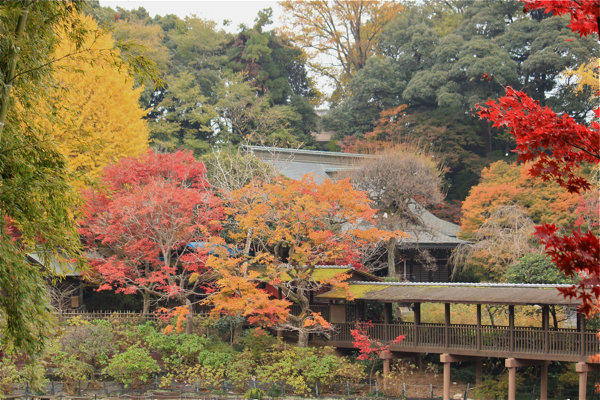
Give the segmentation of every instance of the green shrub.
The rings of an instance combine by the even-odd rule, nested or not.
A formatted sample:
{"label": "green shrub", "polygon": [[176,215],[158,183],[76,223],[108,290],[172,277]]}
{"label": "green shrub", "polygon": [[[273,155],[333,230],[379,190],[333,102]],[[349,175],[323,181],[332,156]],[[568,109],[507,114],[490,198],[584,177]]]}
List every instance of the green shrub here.
{"label": "green shrub", "polygon": [[196,366],[190,368],[188,376],[190,379],[197,380],[204,383],[205,385],[215,387],[219,385],[227,375],[227,367],[230,363],[233,357],[230,348],[226,348],[229,349],[225,351],[202,350],[198,356],[198,362]]}
{"label": "green shrub", "polygon": [[45,376],[46,370],[44,361],[40,359],[36,358],[26,364],[22,367],[17,367],[16,363],[18,358],[10,349],[0,360],[0,395],[11,393],[13,384],[28,384],[32,391],[40,391],[47,382]]}
{"label": "green shrub", "polygon": [[[487,399],[495,399],[493,400],[506,399],[508,396],[508,373],[504,373],[496,379],[484,379],[482,383],[475,388],[473,392],[476,398]],[[521,376],[517,376],[516,380],[517,388],[522,384],[523,379]]]}
{"label": "green shrub", "polygon": [[196,366],[200,352],[204,350],[210,341],[205,337],[193,334],[177,333],[164,334],[156,330],[150,322],[136,327],[137,333],[147,348],[160,354],[166,372],[175,379],[184,379],[189,373],[190,368]]}
{"label": "green shrub", "polygon": [[277,339],[270,334],[264,330],[260,328],[254,329],[249,329],[243,332],[241,341],[246,351],[247,349],[254,360],[258,361],[266,351],[272,347],[277,343]]}
{"label": "green shrub", "polygon": [[[72,358],[77,361],[89,365],[90,376],[97,372],[107,364],[108,360],[115,350],[114,337],[111,324],[107,321],[101,320],[97,320],[89,322],[73,319],[58,340],[59,350],[65,354],[67,358]],[[81,366],[81,371],[87,367]],[[68,363],[74,364],[72,360]]]}
{"label": "green shrub", "polygon": [[264,396],[264,392],[261,389],[257,388],[253,388],[249,390],[244,394],[244,399],[261,400],[262,400]]}
{"label": "green shrub", "polygon": [[273,398],[277,398],[281,396],[282,395],[282,391],[279,387],[275,386],[272,386],[267,390],[266,395],[269,397]]}
{"label": "green shrub", "polygon": [[122,383],[127,387],[147,382],[153,373],[158,372],[160,369],[157,363],[150,355],[146,349],[134,346],[122,353],[114,356],[109,362],[103,372],[114,379],[118,382]]}
{"label": "green shrub", "polygon": [[254,358],[252,352],[248,349],[245,350],[234,355],[233,359],[227,368],[227,373],[228,381],[232,382],[238,390],[244,389],[247,382],[251,380],[256,374],[257,362]]}
{"label": "green shrub", "polygon": [[271,386],[278,386],[282,383],[292,387],[294,392],[301,395],[309,393],[317,381],[322,389],[338,380],[356,380],[364,377],[364,369],[361,365],[353,363],[344,358],[336,356],[333,349],[328,347],[316,348],[287,347],[280,344],[264,354],[264,359],[256,368],[256,375],[260,381]]}

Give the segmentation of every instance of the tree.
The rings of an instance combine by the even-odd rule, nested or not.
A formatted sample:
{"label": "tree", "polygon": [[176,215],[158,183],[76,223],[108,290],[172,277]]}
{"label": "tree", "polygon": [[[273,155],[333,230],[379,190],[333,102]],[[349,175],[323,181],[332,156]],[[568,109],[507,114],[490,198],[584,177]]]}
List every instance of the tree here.
{"label": "tree", "polygon": [[183,71],[174,76],[168,75],[166,79],[167,87],[160,100],[149,114],[149,124],[151,131],[151,142],[155,148],[164,150],[173,151],[183,148],[191,150],[196,154],[206,153],[210,147],[211,140],[214,134],[211,123],[218,115],[210,99],[204,95],[201,87],[198,83],[197,78],[189,71]]}
{"label": "tree", "polygon": [[[84,3],[77,1],[51,2],[9,1],[3,2],[0,17],[0,55],[0,174],[2,182],[0,192],[0,311],[3,321],[2,325],[3,345],[13,345],[31,354],[38,352],[43,348],[49,329],[50,311],[46,299],[43,281],[44,275],[53,273],[28,264],[24,256],[26,252],[35,250],[47,264],[55,256],[62,260],[79,257],[79,237],[76,230],[73,209],[77,201],[73,189],[69,184],[70,174],[64,156],[58,151],[51,131],[40,121],[37,105],[50,100],[47,90],[55,85],[51,73],[57,61],[53,56],[61,37],[66,34],[75,45],[75,51],[65,57],[73,57],[91,51],[85,45],[85,40],[91,33],[79,19]],[[134,72],[144,72],[143,76],[154,78],[152,64],[140,57],[132,57],[128,66],[123,65],[114,47],[97,54],[96,60],[109,60]],[[122,43],[115,46],[123,48],[127,45]]]}
{"label": "tree", "polygon": [[530,175],[532,164],[510,164],[503,161],[497,161],[482,171],[480,183],[472,188],[469,195],[463,203],[463,216],[461,220],[461,237],[471,239],[473,234],[489,217],[497,209],[503,206],[518,205],[527,216],[535,223],[555,223],[562,229],[566,229],[574,224],[577,218],[575,212],[582,200],[579,195],[567,193],[557,183],[537,180]]}
{"label": "tree", "polygon": [[[436,204],[442,201],[442,169],[439,162],[431,155],[426,152],[419,153],[419,148],[399,145],[383,151],[371,158],[365,159],[357,170],[351,173],[351,180],[356,189],[366,192],[377,209],[376,227],[389,231],[400,230],[409,233],[414,230],[422,230],[422,223],[420,215],[414,207]],[[386,244],[388,276],[396,276],[396,261],[395,257],[397,241],[397,237],[391,237]]]}
{"label": "tree", "polygon": [[149,312],[150,295],[162,299],[175,299],[190,309],[194,295],[202,295],[200,290],[212,273],[206,266],[207,248],[206,244],[221,228],[223,213],[220,201],[209,192],[203,164],[194,160],[191,152],[180,151],[174,154],[149,152],[138,158],[127,158],[106,169],[103,179],[104,190],[88,191],[81,231],[87,239],[88,247],[96,256],[90,260],[104,282],[100,289],[129,293],[141,293],[144,298],[144,312]]}
{"label": "tree", "polygon": [[218,118],[215,122],[219,127],[219,132],[215,142],[221,144],[231,143],[235,144],[246,143],[268,146],[297,147],[300,143],[291,135],[290,122],[293,112],[289,106],[283,105],[271,106],[267,96],[257,97],[256,89],[248,82],[244,81],[242,75],[237,74],[232,76],[224,77],[216,92],[219,100],[214,104],[218,114]]}
{"label": "tree", "polygon": [[[298,46],[312,51],[307,55],[313,60],[312,65],[319,73],[334,80],[337,90],[342,93],[348,79],[366,65],[367,59],[376,53],[376,45],[385,25],[403,9],[402,5],[392,2],[368,1],[320,1],[285,1],[281,3],[289,23],[289,29],[285,32]],[[317,55],[326,54],[336,60],[337,65],[333,68],[318,60]]]}
{"label": "tree", "polygon": [[453,276],[461,272],[469,271],[479,280],[495,282],[501,282],[508,267],[518,262],[524,255],[541,251],[532,237],[534,230],[534,224],[523,208],[517,205],[501,205],[489,211],[490,215],[470,236],[471,243],[461,245],[455,249],[452,255],[452,261],[454,265]]}
{"label": "tree", "polygon": [[166,88],[154,91],[147,105],[151,110],[148,116],[151,135],[151,143],[157,148],[172,151],[183,148],[192,150],[198,155],[208,152],[215,135],[211,122],[219,116],[214,109],[216,88],[221,82],[221,72],[227,63],[226,46],[231,39],[227,33],[216,28],[216,23],[189,16],[184,21],[172,15],[156,19],[165,34],[164,45],[170,49],[169,72],[165,78]]}
{"label": "tree", "polygon": [[589,61],[589,62],[581,65],[576,69],[572,69],[568,68],[565,72],[567,76],[576,76],[578,79],[576,86],[576,90],[580,92],[584,91],[586,86],[593,90],[592,96],[598,96],[598,90],[597,83],[600,78],[600,58],[596,58]]}
{"label": "tree", "polygon": [[350,330],[350,333],[353,339],[353,346],[359,350],[359,355],[357,356],[357,360],[368,360],[372,362],[371,370],[369,376],[371,379],[376,360],[386,353],[389,353],[391,344],[397,344],[406,338],[404,335],[400,335],[388,343],[383,343],[369,337],[368,330],[373,328],[373,325],[371,321],[366,322],[362,321],[356,323],[355,328]]}
{"label": "tree", "polygon": [[266,31],[265,26],[271,24],[272,10],[268,8],[259,12],[252,29],[241,25],[241,30],[228,50],[229,67],[236,73],[242,73],[245,81],[249,82],[259,96],[268,98],[271,106],[289,106],[290,128],[292,135],[306,146],[314,145],[314,140],[311,134],[316,128],[316,117],[312,104],[318,99],[318,93],[313,84],[307,75],[306,57],[301,49],[290,44],[288,40],[283,38],[273,31]]}
{"label": "tree", "polygon": [[[346,286],[343,282],[347,277],[342,273],[320,278],[315,275],[315,266],[325,264],[351,264],[357,261],[364,247],[377,240],[386,240],[391,234],[376,229],[362,230],[356,227],[360,221],[371,221],[375,213],[366,194],[353,189],[349,181],[345,180],[335,183],[327,180],[318,186],[311,177],[307,176],[298,181],[281,178],[272,183],[253,183],[233,193],[235,212],[235,224],[228,233],[229,237],[243,248],[230,264],[220,266],[226,269],[225,273],[246,279],[254,283],[254,287],[260,283],[269,285],[281,291],[282,297],[300,307],[298,315],[290,315],[280,327],[299,332],[299,346],[306,346],[309,332],[325,332],[331,327],[320,315],[313,312],[310,307],[310,294],[329,285],[342,288]],[[225,311],[229,306],[229,300],[214,296],[209,300]],[[234,299],[247,299],[244,295],[238,292]],[[237,301],[233,301],[234,306],[238,308]]]}
{"label": "tree", "polygon": [[[600,160],[600,145],[597,139],[600,132],[600,124],[595,120],[588,126],[579,124],[566,114],[558,115],[548,107],[543,107],[524,93],[508,87],[504,96],[496,101],[489,101],[479,107],[479,117],[493,121],[495,126],[507,126],[518,142],[516,151],[522,161],[533,161],[532,175],[547,180],[554,180],[571,193],[580,193],[590,189],[590,182],[577,174],[578,169],[585,164],[598,164]],[[545,224],[536,228],[536,235],[555,264],[567,276],[580,276],[581,280],[570,288],[562,291],[566,296],[581,298],[582,304],[579,310],[588,315],[597,310],[600,297],[600,241],[593,230],[585,231],[579,228],[573,229],[569,235],[559,235],[559,229],[553,224]],[[571,1],[551,2],[539,0],[526,0],[527,10],[543,8],[545,13],[562,14],[571,14],[571,29],[581,35],[599,35],[599,10],[600,2],[596,0],[587,2]],[[600,116],[600,109],[596,109],[596,117]]]}
{"label": "tree", "polygon": [[518,1],[440,1],[434,0],[406,6],[406,10],[388,23],[379,41],[380,56],[371,58],[362,70],[353,75],[344,98],[331,112],[325,121],[328,129],[336,130],[342,138],[349,135],[361,137],[375,127],[380,112],[406,103],[405,134],[408,138],[424,143],[432,143],[436,152],[443,153],[449,170],[447,176],[449,183],[448,200],[464,200],[471,186],[477,183],[481,169],[494,160],[504,159],[514,146],[514,138],[504,130],[493,128],[488,120],[478,120],[471,111],[476,103],[500,97],[504,92],[503,85],[510,85],[525,92],[543,104],[558,105],[571,116],[584,119],[595,106],[585,95],[574,95],[560,74],[566,68],[575,68],[599,54],[598,41],[588,39],[580,41],[568,27],[568,18],[549,18],[541,12],[531,16],[522,14]]}
{"label": "tree", "polygon": [[212,188],[218,190],[223,196],[228,196],[234,191],[240,189],[249,184],[254,180],[262,182],[272,182],[279,174],[272,165],[261,161],[253,153],[245,152],[241,149],[223,148],[215,148],[212,152],[205,155],[203,159],[207,169],[207,178],[211,182]]}
{"label": "tree", "polygon": [[138,156],[146,151],[148,146],[148,131],[144,118],[147,112],[141,109],[138,102],[142,88],[133,89],[134,80],[122,66],[113,60],[99,58],[98,54],[114,48],[114,41],[108,33],[98,33],[98,26],[90,16],[81,16],[80,22],[90,34],[86,36],[82,44],[87,51],[74,57],[66,56],[76,51],[75,44],[71,43],[66,32],[62,35],[60,43],[54,51],[55,64],[53,76],[56,82],[56,88],[50,92],[51,101],[38,104],[39,110],[46,110],[39,114],[43,119],[45,115],[53,114],[54,122],[47,121],[49,132],[51,130],[61,152],[67,157],[68,165],[77,177],[76,185],[80,187],[98,179],[105,167],[124,157]]}
{"label": "tree", "polygon": [[45,2],[12,1],[3,3],[0,18],[0,55],[0,164],[0,311],[2,346],[13,346],[30,354],[40,353],[49,334],[50,311],[45,291],[44,274],[50,273],[28,263],[24,254],[34,249],[48,262],[59,247],[66,258],[77,257],[79,241],[72,211],[77,197],[68,183],[69,175],[65,159],[58,150],[50,132],[40,125],[35,105],[40,103],[40,98],[48,99],[45,88],[52,85],[51,72],[54,60],[52,54],[58,43],[60,34],[68,30],[73,41],[81,46],[87,30],[77,20],[76,13],[82,6],[76,2]]}
{"label": "tree", "polygon": [[[536,253],[534,254],[527,254],[520,259],[518,263],[512,265],[504,272],[504,279],[508,282],[516,283],[539,284],[573,284],[573,279],[567,279],[561,271],[554,267],[551,260],[544,254]],[[550,308],[550,314],[552,315],[555,329],[558,329],[558,318],[556,306],[552,305]]]}

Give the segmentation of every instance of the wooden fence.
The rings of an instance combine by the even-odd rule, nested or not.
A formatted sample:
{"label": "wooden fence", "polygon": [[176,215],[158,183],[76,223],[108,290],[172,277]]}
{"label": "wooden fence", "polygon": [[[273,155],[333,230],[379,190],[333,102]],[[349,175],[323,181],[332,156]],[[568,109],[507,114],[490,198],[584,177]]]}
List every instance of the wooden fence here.
{"label": "wooden fence", "polygon": [[[396,324],[374,324],[368,331],[369,336],[373,339],[387,344],[400,335],[406,336],[400,343],[391,345],[393,351],[416,351],[473,355],[478,353],[482,355],[530,358],[571,361],[586,360],[588,356],[600,353],[600,344],[595,331],[583,331],[563,328],[545,331],[541,328],[529,327],[516,327],[512,329],[506,326],[454,324],[450,325],[425,323],[416,325],[412,323],[400,323]],[[350,331],[355,325],[351,323],[335,323],[335,330],[330,339],[333,345],[341,347],[353,347]]]}

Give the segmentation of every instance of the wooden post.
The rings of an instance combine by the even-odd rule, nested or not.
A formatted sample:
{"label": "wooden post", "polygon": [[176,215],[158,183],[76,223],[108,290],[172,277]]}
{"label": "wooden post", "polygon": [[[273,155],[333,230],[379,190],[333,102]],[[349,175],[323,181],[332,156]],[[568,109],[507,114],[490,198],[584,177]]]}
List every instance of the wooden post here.
{"label": "wooden post", "polygon": [[580,354],[583,356],[587,355],[586,354],[585,337],[586,326],[586,322],[585,315],[578,313],[578,318],[579,338]]}
{"label": "wooden post", "polygon": [[516,373],[517,363],[514,358],[509,358],[505,360],[505,365],[509,372],[508,379],[508,400],[516,400]]}
{"label": "wooden post", "polygon": [[514,321],[514,305],[509,305],[508,310],[509,308],[509,351],[514,352],[515,348]]}
{"label": "wooden post", "polygon": [[443,363],[443,400],[450,400],[450,385],[451,381],[450,377],[451,373],[451,362],[452,358],[450,354],[440,354],[440,362]]}
{"label": "wooden post", "polygon": [[[549,350],[549,305],[543,305],[542,308],[542,317],[543,339],[543,350],[545,354],[547,354]],[[547,373],[547,368],[546,371]]]}
{"label": "wooden post", "polygon": [[477,341],[476,346],[477,344],[477,350],[481,350],[482,348],[482,336],[481,315],[481,304],[477,304]]}
{"label": "wooden post", "polygon": [[387,324],[391,324],[392,322],[392,303],[384,303],[384,323]]}
{"label": "wooden post", "polygon": [[418,346],[419,342],[418,338],[419,330],[419,326],[421,323],[421,314],[420,303],[414,303],[413,305],[414,317],[414,346]]}
{"label": "wooden post", "polygon": [[476,386],[482,385],[481,384],[483,380],[483,373],[482,375],[483,369],[483,359],[481,358],[477,358],[475,362],[475,372]]}
{"label": "wooden post", "polygon": [[450,303],[445,303],[445,315],[444,336],[444,345],[447,349],[450,345],[450,336],[449,338],[450,332],[451,315],[450,312]]}
{"label": "wooden post", "polygon": [[579,375],[579,400],[586,400],[587,380],[587,376],[589,369],[588,365],[584,362],[580,362],[576,364],[576,371]]}
{"label": "wooden post", "polygon": [[541,363],[540,384],[540,400],[547,400],[548,386],[548,363],[549,362],[545,361]]}
{"label": "wooden post", "polygon": [[382,375],[383,380],[384,390],[386,390],[388,385],[389,376],[390,370],[390,361],[393,357],[392,353],[389,351],[383,351],[380,355],[380,359],[382,359],[383,365],[383,377]]}

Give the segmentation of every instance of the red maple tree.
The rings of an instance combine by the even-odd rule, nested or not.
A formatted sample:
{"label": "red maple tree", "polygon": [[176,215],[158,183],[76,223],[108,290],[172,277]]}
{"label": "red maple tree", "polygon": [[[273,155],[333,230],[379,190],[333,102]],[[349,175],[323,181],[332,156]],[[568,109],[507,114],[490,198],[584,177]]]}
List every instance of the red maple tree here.
{"label": "red maple tree", "polygon": [[149,312],[149,298],[162,299],[173,298],[189,308],[193,298],[211,276],[212,272],[206,265],[209,248],[206,244],[220,231],[224,213],[220,200],[209,191],[203,164],[194,160],[192,153],[180,151],[172,154],[149,152],[138,158],[127,158],[106,169],[102,179],[102,189],[87,192],[81,232],[86,239],[91,263],[103,282],[99,289],[131,294],[140,292],[144,298],[144,312]]}
{"label": "red maple tree", "polygon": [[569,26],[574,32],[578,32],[582,36],[586,36],[590,34],[598,34],[598,27],[600,24],[600,0],[521,0],[525,5],[524,11],[527,12],[537,9],[543,9],[545,13],[551,13],[554,15],[559,15],[570,14],[571,22]]}
{"label": "red maple tree", "polygon": [[[524,93],[508,87],[505,96],[495,101],[490,100],[483,105],[477,105],[480,117],[493,121],[496,127],[507,126],[516,139],[517,145],[516,151],[521,161],[532,161],[531,174],[545,180],[554,180],[573,193],[580,193],[592,189],[589,181],[578,175],[578,169],[587,164],[598,164],[600,160],[600,125],[596,119],[588,126],[577,123],[566,114],[558,114],[547,107],[543,107]],[[544,246],[547,253],[561,270],[568,276],[578,275],[581,279],[579,283],[563,291],[566,296],[578,298],[583,302],[579,310],[587,315],[598,311],[600,296],[600,241],[594,231],[598,226],[591,225],[586,232],[579,227],[573,229],[570,234],[561,235],[554,224],[544,224],[536,228],[536,234]],[[570,14],[571,18],[570,28],[582,35],[599,34],[600,8],[600,0],[522,0],[525,4],[525,11],[540,9],[555,15]],[[596,118],[600,117],[600,108],[595,110]]]}
{"label": "red maple tree", "polygon": [[373,323],[370,321],[360,321],[355,324],[355,329],[351,329],[350,332],[353,339],[353,346],[359,350],[358,360],[376,360],[375,356],[379,357],[382,353],[390,351],[391,344],[397,344],[406,338],[404,335],[399,335],[389,343],[384,343],[380,341],[370,338],[368,334],[368,330],[373,327]]}

